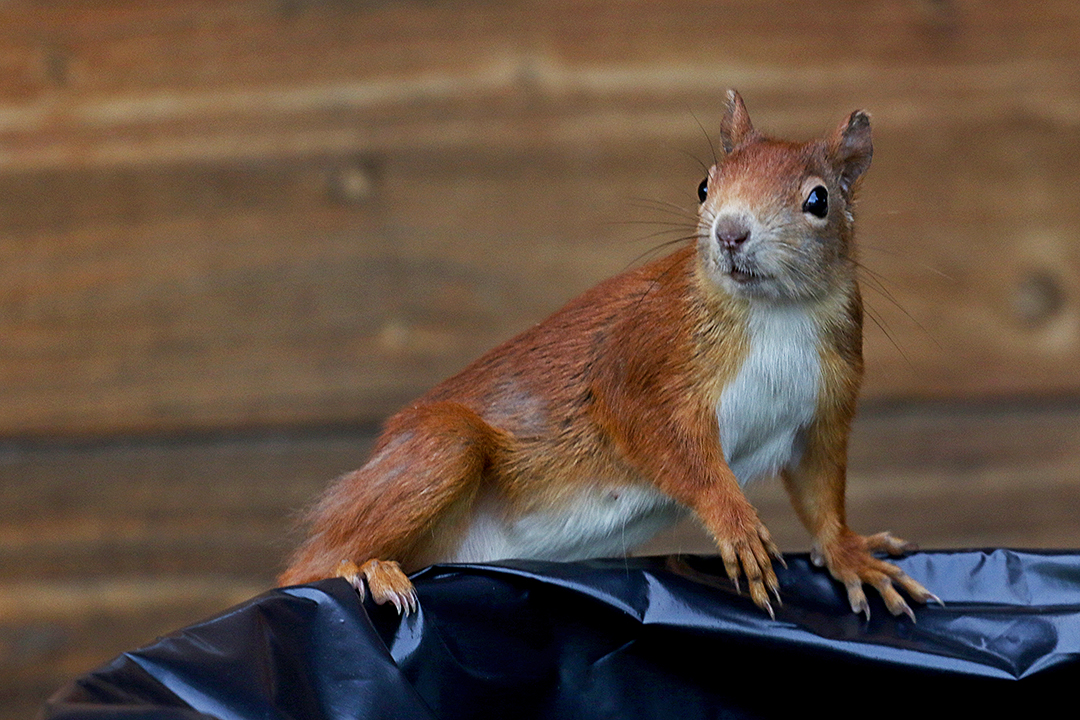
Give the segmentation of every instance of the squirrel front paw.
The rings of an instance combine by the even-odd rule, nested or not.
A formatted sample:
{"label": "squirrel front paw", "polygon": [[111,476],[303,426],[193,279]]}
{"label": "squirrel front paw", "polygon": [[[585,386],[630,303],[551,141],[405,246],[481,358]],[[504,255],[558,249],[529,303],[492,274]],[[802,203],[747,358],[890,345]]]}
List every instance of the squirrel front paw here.
{"label": "squirrel front paw", "polygon": [[337,568],[336,575],[345,579],[356,589],[362,601],[366,595],[366,588],[370,590],[373,600],[378,604],[392,603],[399,614],[406,616],[418,609],[418,601],[415,588],[397,562],[371,559],[358,566],[351,560],[343,560]]}
{"label": "squirrel front paw", "polygon": [[741,576],[745,575],[751,600],[760,608],[775,618],[769,595],[771,591],[777,605],[781,604],[778,580],[772,566],[772,559],[776,559],[781,565],[785,564],[781,554],[764,525],[751,510],[752,517],[731,527],[724,533],[716,533],[717,548],[724,564],[726,572],[738,591]]}
{"label": "squirrel front paw", "polygon": [[863,586],[870,585],[880,594],[889,612],[896,617],[904,613],[914,621],[914,613],[897,589],[901,589],[914,601],[925,605],[930,599],[942,605],[941,600],[895,565],[873,556],[874,552],[884,552],[892,556],[901,556],[917,550],[917,546],[885,532],[869,536],[859,535],[845,528],[834,540],[815,544],[811,552],[811,560],[817,567],[825,566],[834,578],[845,586],[852,611],[870,617],[870,609]]}

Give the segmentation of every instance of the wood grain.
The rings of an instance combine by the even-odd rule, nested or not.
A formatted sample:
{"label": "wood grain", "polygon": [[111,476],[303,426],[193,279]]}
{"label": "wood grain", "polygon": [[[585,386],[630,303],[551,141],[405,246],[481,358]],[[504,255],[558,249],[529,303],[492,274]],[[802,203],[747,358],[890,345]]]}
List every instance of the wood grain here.
{"label": "wood grain", "polygon": [[[876,155],[861,195],[859,231],[868,308],[866,408],[853,439],[849,515],[859,531],[890,529],[925,546],[1079,546],[1080,410],[1080,187],[1074,178],[1080,150],[1080,19],[1073,0],[888,2],[766,0],[754,3],[390,0],[160,0],[155,3],[9,0],[0,6],[0,720],[28,716],[65,678],[266,588],[291,544],[290,519],[329,479],[361,463],[378,420],[496,343],[542,318],[575,294],[688,232],[726,87],[739,87],[758,127],[801,139],[831,128],[855,107],[872,112]],[[805,548],[806,540],[776,483],[750,490],[768,525],[786,550]],[[688,525],[648,550],[712,550]]]}
{"label": "wood grain", "polygon": [[[290,532],[293,516],[333,477],[360,464],[370,446],[371,434],[362,428],[341,428],[330,431],[56,443],[8,443],[0,448],[0,636],[0,719],[28,717],[43,698],[66,680],[162,634],[201,619],[267,589],[297,537]],[[1003,405],[927,405],[867,408],[859,419],[852,442],[849,513],[853,526],[864,533],[889,529],[928,548],[999,547],[1079,548],[1080,409],[1074,404]],[[777,482],[753,485],[750,496],[784,551],[805,549],[808,542]],[[714,552],[699,530],[688,524],[654,542],[644,552]]]}
{"label": "wood grain", "polygon": [[687,234],[685,214],[652,204],[671,202],[692,214],[698,179],[725,86],[739,86],[761,128],[800,138],[823,131],[856,106],[874,114],[876,154],[859,209],[868,303],[881,328],[869,329],[867,397],[879,400],[1073,395],[1080,391],[1080,259],[1074,239],[1080,207],[1072,160],[1080,154],[1077,18],[1069,2],[983,6],[972,2],[867,4],[854,2],[737,4],[647,3],[251,2],[4,3],[0,19],[0,259],[0,435],[100,434],[377,420],[438,380],[670,237]]}

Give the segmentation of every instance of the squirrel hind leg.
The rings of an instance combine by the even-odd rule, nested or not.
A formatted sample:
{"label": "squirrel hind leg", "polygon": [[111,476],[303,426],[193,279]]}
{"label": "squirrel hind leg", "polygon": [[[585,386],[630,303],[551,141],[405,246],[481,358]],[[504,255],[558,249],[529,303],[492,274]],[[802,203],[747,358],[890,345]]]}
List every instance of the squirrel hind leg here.
{"label": "squirrel hind leg", "polygon": [[[484,422],[475,412],[458,403],[442,402],[412,408],[392,417],[370,460],[361,468],[342,477],[329,488],[306,519],[312,533],[293,556],[288,568],[278,579],[280,585],[303,583],[335,576],[348,577],[360,591],[364,580],[378,601],[380,587],[401,588],[405,570],[413,571],[418,560],[433,562],[455,548],[482,479],[509,441],[508,436]],[[397,590],[391,589],[385,599],[392,601]],[[368,563],[373,558],[387,559]]]}

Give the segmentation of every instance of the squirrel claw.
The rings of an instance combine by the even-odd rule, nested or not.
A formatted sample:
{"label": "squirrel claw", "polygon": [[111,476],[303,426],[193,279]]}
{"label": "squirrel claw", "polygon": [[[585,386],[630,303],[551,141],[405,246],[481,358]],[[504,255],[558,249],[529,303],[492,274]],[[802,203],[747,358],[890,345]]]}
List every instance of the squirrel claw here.
{"label": "squirrel claw", "polygon": [[853,613],[864,615],[867,622],[870,620],[870,609],[868,600],[862,587],[862,580],[855,579],[845,583],[848,596],[849,604]]}
{"label": "squirrel claw", "polygon": [[345,579],[352,586],[359,596],[361,601],[366,600],[366,588],[359,567],[351,561],[346,560],[342,560],[339,564],[335,572],[335,576]]}

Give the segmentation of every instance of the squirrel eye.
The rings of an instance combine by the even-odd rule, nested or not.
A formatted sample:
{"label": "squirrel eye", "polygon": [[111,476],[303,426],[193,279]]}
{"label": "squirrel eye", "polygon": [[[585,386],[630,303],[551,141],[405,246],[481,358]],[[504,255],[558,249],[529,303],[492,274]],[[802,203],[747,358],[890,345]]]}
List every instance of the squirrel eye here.
{"label": "squirrel eye", "polygon": [[804,202],[802,206],[802,211],[810,214],[820,219],[825,218],[828,212],[828,191],[824,186],[818,185],[813,188]]}
{"label": "squirrel eye", "polygon": [[708,186],[708,179],[706,178],[701,181],[698,187],[697,194],[698,192],[699,203],[704,203],[705,199],[706,201]]}

